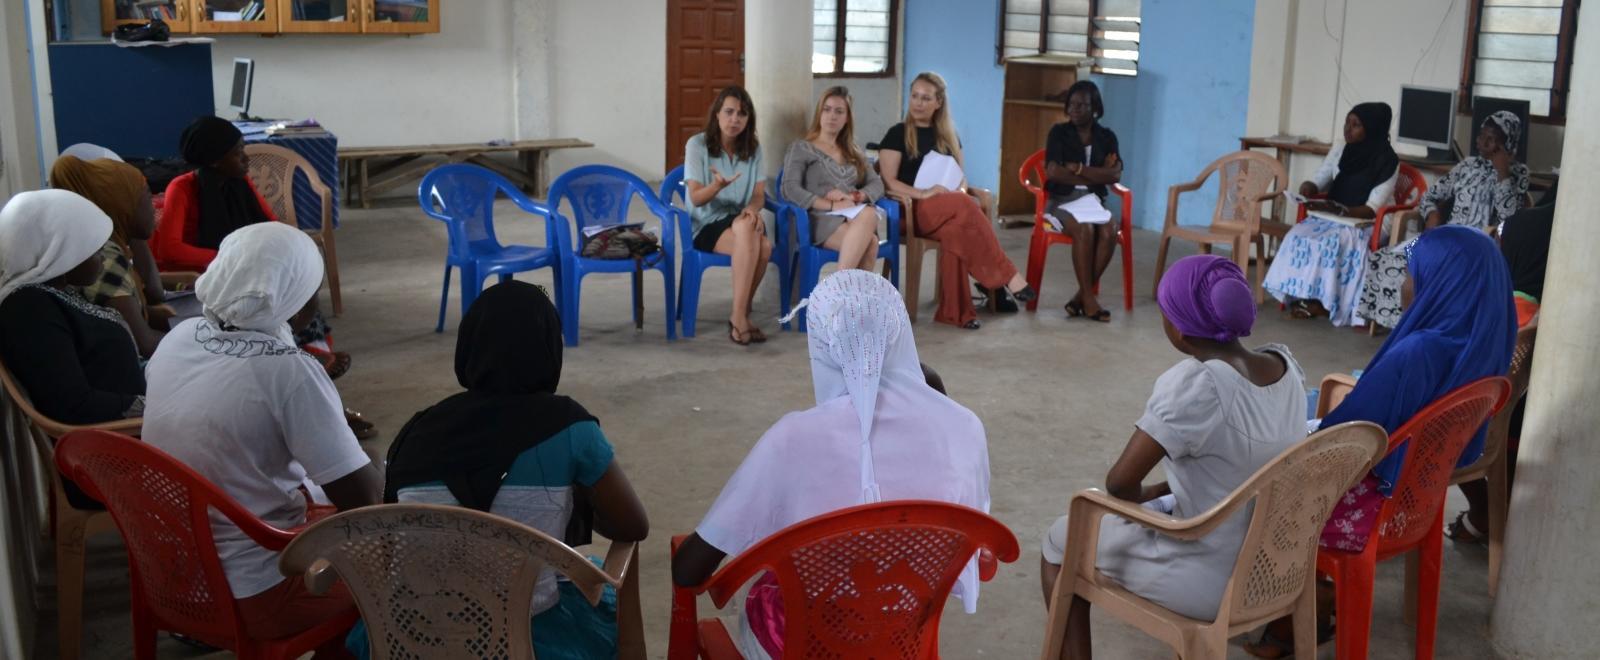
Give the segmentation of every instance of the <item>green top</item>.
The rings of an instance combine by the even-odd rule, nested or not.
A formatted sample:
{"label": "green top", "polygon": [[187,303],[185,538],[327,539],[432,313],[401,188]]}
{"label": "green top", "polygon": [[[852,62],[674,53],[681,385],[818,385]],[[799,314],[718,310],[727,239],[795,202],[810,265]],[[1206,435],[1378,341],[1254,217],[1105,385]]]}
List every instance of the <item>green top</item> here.
{"label": "green top", "polygon": [[716,158],[709,157],[702,133],[691,137],[685,146],[684,182],[694,181],[702,185],[709,185],[714,179],[713,168],[724,177],[731,178],[737,174],[741,175],[705,205],[697,206],[685,196],[691,216],[692,233],[696,235],[708,224],[738,214],[751,201],[756,184],[762,180],[762,149],[758,146],[753,158],[746,160],[737,160],[726,151]]}

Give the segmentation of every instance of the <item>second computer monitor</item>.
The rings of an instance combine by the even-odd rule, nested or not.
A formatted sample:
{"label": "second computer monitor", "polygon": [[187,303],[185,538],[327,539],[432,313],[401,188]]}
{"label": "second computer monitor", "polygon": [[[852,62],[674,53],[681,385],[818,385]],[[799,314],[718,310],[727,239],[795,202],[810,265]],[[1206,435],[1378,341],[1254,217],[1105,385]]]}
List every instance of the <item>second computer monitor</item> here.
{"label": "second computer monitor", "polygon": [[1454,90],[1405,85],[1401,89],[1396,136],[1396,141],[1429,147],[1429,158],[1442,160],[1453,160],[1453,124],[1456,114],[1456,94]]}

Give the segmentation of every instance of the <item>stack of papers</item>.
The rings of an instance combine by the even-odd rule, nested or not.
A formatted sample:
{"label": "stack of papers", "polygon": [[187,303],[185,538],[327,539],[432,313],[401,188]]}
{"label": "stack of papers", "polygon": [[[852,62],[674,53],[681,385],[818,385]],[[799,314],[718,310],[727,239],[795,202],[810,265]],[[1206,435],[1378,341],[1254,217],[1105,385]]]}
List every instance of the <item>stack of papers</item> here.
{"label": "stack of papers", "polygon": [[955,191],[959,189],[965,177],[960,165],[953,157],[937,152],[930,152],[925,156],[919,169],[913,187],[920,189],[929,189],[936,185],[941,186],[948,190]]}
{"label": "stack of papers", "polygon": [[835,215],[844,217],[847,219],[852,219],[866,208],[866,204],[858,204],[849,207],[830,211],[824,215]]}
{"label": "stack of papers", "polygon": [[[1103,205],[1098,197],[1093,194],[1085,194],[1075,199],[1057,207],[1061,210],[1066,211],[1076,222],[1084,224],[1104,224],[1110,221],[1112,215]],[[1049,219],[1056,230],[1061,230],[1061,224],[1051,213],[1044,216]]]}
{"label": "stack of papers", "polygon": [[1306,214],[1310,217],[1314,217],[1353,227],[1362,227],[1370,225],[1374,223],[1374,219],[1367,219],[1344,216],[1330,212],[1314,210],[1309,210]]}

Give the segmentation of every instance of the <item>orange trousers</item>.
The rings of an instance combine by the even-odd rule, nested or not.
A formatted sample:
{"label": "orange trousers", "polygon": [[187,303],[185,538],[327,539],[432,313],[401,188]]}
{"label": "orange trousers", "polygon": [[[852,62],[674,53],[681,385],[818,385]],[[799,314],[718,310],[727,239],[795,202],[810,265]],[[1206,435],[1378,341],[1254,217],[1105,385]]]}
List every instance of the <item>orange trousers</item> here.
{"label": "orange trousers", "polygon": [[940,301],[934,321],[960,326],[977,317],[968,286],[969,276],[987,289],[1000,289],[1019,273],[1003,251],[987,217],[974,199],[965,193],[953,191],[915,202],[914,208],[917,236],[939,241],[941,246],[938,276],[940,291]]}

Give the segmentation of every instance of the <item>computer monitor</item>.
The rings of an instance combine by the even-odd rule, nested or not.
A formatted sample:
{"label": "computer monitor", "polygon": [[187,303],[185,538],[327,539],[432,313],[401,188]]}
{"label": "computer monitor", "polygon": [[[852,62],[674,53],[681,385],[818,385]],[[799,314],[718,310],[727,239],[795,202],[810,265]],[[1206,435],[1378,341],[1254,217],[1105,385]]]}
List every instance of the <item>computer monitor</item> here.
{"label": "computer monitor", "polygon": [[235,58],[234,63],[229,107],[239,112],[241,119],[248,119],[252,93],[254,64],[252,59],[246,58]]}
{"label": "computer monitor", "polygon": [[1401,88],[1398,127],[1396,133],[1396,141],[1429,147],[1428,160],[1454,161],[1453,126],[1456,114],[1456,94],[1455,90],[1404,85]]}
{"label": "computer monitor", "polygon": [[1471,147],[1471,155],[1478,156],[1476,137],[1478,131],[1488,117],[1498,111],[1508,111],[1517,116],[1521,122],[1522,136],[1514,155],[1517,162],[1527,163],[1529,126],[1529,116],[1530,102],[1524,99],[1509,99],[1480,96],[1473,96],[1473,121],[1470,141]]}

